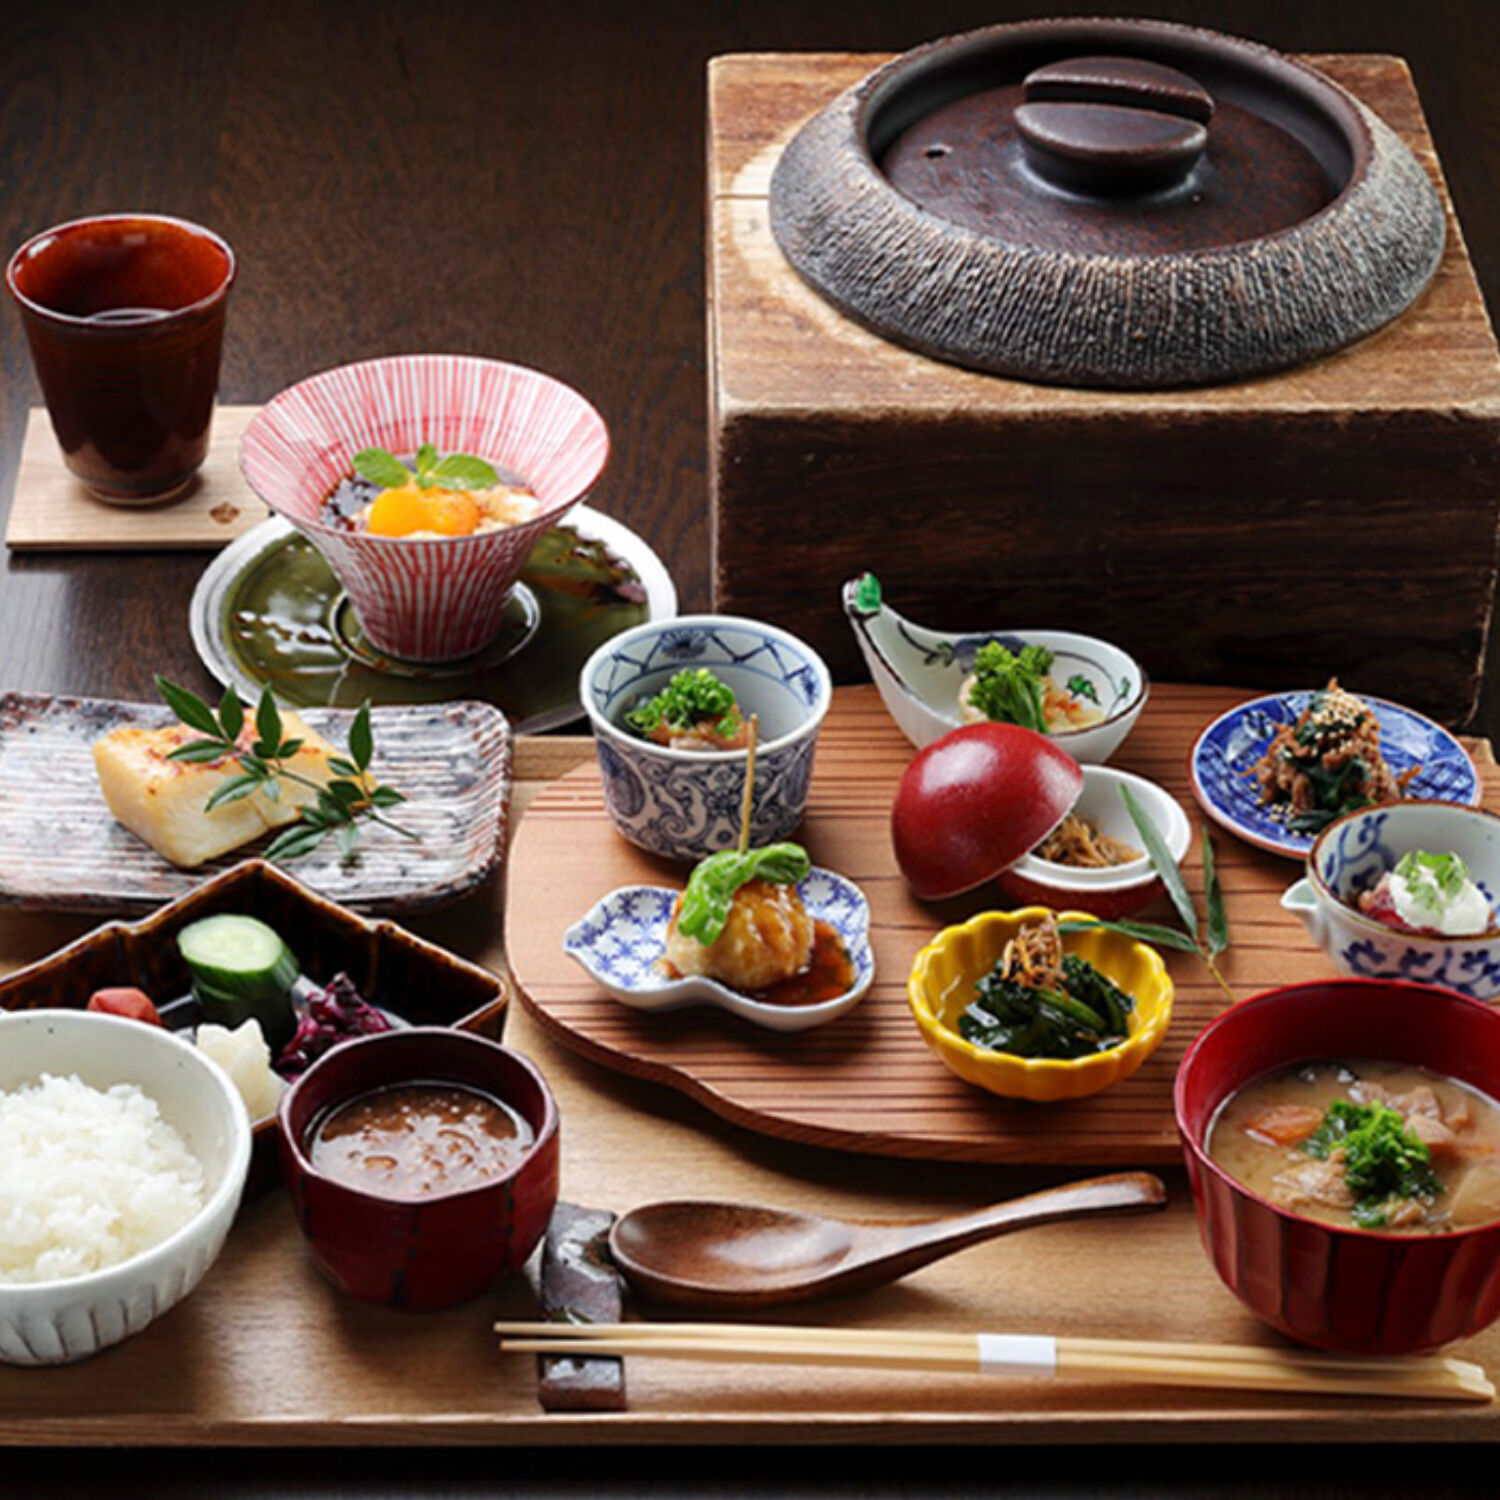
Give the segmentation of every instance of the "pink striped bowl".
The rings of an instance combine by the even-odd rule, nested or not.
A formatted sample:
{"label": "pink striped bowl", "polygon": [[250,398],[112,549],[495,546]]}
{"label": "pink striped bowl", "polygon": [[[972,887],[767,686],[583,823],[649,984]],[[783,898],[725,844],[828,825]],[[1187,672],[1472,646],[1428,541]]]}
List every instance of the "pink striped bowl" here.
{"label": "pink striped bowl", "polygon": [[[451,355],[414,355],[364,361],[319,373],[282,392],[255,417],[241,440],[240,464],[248,483],[270,508],[296,526],[320,550],[347,592],[365,633],[376,649],[412,661],[448,660],[478,651],[499,632],[507,599],[536,540],[594,486],[608,459],[609,437],[601,416],[581,395],[552,377],[509,363]],[[542,500],[542,512],[533,520],[499,531],[429,540],[380,537],[333,527],[321,520],[324,497],[351,471],[353,454],[369,446],[408,456],[425,442],[448,452],[477,454],[528,484]]]}

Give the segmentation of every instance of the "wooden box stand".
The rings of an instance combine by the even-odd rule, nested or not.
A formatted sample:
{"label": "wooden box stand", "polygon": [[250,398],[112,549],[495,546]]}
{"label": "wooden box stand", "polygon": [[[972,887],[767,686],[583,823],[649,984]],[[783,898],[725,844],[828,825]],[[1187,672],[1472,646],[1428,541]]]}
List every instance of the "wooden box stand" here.
{"label": "wooden box stand", "polygon": [[863,676],[837,597],[841,582],[868,568],[879,576],[890,604],[913,619],[945,628],[1055,627],[1102,635],[1132,651],[1155,677],[1281,688],[1313,685],[1335,672],[1354,689],[1385,695],[1457,724],[1477,705],[1494,590],[1500,503],[1500,369],[1495,340],[1407,68],[1391,56],[1323,56],[1310,61],[1368,103],[1409,143],[1437,182],[1448,210],[1448,248],[1435,280],[1417,304],[1388,328],[1331,358],[1278,375],[1224,387],[1137,394],[1044,387],[962,370],[905,351],[845,319],[802,282],[782,256],[769,227],[769,180],[782,146],[811,113],[887,59],[869,55],[728,55],[710,63],[709,329],[714,606],[771,620],[811,641],[843,681]]}

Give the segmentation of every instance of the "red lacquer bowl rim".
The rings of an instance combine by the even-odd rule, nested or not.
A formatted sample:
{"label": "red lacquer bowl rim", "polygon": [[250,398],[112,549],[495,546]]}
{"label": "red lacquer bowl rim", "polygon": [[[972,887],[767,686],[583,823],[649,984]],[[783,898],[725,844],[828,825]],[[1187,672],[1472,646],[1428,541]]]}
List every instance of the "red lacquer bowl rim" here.
{"label": "red lacquer bowl rim", "polygon": [[[559,1113],[555,1098],[539,1068],[527,1057],[483,1035],[441,1027],[406,1027],[350,1040],[329,1050],[289,1086],[279,1103],[276,1116],[282,1146],[301,1176],[320,1185],[320,1189],[373,1204],[418,1210],[429,1205],[451,1205],[484,1198],[513,1184],[548,1154],[555,1144],[559,1127]],[[404,1080],[396,1079],[339,1092],[312,1114],[301,1132],[293,1131],[290,1119],[297,1096],[328,1064],[348,1066],[347,1049],[381,1046],[412,1046],[415,1039],[452,1049],[454,1057],[478,1057],[481,1051],[507,1060],[532,1081],[542,1105],[542,1122],[534,1128],[536,1138],[509,1170],[470,1187],[453,1191],[412,1196],[378,1192],[356,1186],[317,1170],[305,1148],[302,1139],[326,1113],[374,1088],[393,1086]],[[471,1073],[455,1065],[452,1072],[461,1076],[436,1076],[434,1080],[494,1092],[491,1085],[475,1080]],[[497,1096],[514,1108],[516,1101]]]}
{"label": "red lacquer bowl rim", "polygon": [[[1406,1246],[1421,1243],[1457,1246],[1475,1235],[1496,1233],[1500,1219],[1428,1236],[1338,1225],[1291,1210],[1258,1194],[1214,1162],[1185,1118],[1187,1082],[1203,1051],[1226,1025],[1236,1024],[1247,1008],[1289,1003],[1292,998],[1318,990],[1399,991],[1416,1007],[1453,1003],[1491,1016],[1500,1025],[1500,1013],[1492,1005],[1444,987],[1410,981],[1349,976],[1298,982],[1263,991],[1237,1002],[1205,1026],[1189,1045],[1178,1068],[1173,1087],[1174,1119],[1182,1148],[1194,1166],[1226,1187],[1232,1194],[1278,1218],[1333,1237]],[[1248,1076],[1238,1088],[1258,1077],[1302,1063],[1328,1058],[1327,1052],[1290,1054]],[[1362,1055],[1395,1062],[1407,1061],[1382,1050],[1377,1037]],[[1225,1101],[1228,1093],[1217,1099],[1207,1116],[1210,1123]]]}

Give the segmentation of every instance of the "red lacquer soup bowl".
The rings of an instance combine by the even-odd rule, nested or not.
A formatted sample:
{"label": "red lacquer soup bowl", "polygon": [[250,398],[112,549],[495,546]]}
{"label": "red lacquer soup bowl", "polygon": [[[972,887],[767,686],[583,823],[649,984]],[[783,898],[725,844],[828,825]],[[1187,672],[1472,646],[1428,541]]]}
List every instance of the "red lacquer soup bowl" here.
{"label": "red lacquer soup bowl", "polygon": [[1192,1044],[1176,1076],[1175,1107],[1203,1243],[1220,1277],[1252,1312],[1295,1341],[1343,1353],[1397,1354],[1434,1348],[1476,1333],[1500,1316],[1500,1222],[1444,1233],[1404,1234],[1333,1227],[1272,1204],[1235,1181],[1207,1157],[1203,1144],[1216,1111],[1226,1098],[1255,1077],[1314,1059],[1376,1059],[1410,1064],[1453,1078],[1500,1100],[1500,1013],[1454,992],[1407,982],[1343,979],[1289,986],[1244,1000],[1209,1025]]}
{"label": "red lacquer soup bowl", "polygon": [[[546,1229],[557,1201],[559,1176],[558,1117],[555,1102],[540,1073],[528,1060],[485,1037],[441,1028],[408,1028],[350,1041],[327,1052],[285,1093],[278,1115],[281,1155],[295,1213],[319,1265],[338,1287],[361,1300],[409,1311],[434,1311],[471,1300],[526,1261]],[[378,1177],[356,1186],[314,1163],[314,1138],[343,1105],[414,1085],[441,1089],[450,1085],[504,1106],[524,1123],[531,1139],[514,1165],[472,1187],[391,1190]]]}

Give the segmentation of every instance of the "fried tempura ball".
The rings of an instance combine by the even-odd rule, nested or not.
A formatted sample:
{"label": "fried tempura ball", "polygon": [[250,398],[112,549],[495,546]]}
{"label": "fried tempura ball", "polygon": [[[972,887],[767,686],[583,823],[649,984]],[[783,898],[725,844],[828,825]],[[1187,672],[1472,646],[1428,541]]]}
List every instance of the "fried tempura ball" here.
{"label": "fried tempura ball", "polygon": [[736,891],[724,929],[712,944],[706,945],[677,932],[677,914],[682,902],[674,910],[665,945],[665,958],[680,974],[715,978],[735,990],[748,993],[761,991],[804,970],[811,960],[815,927],[794,885],[751,880]]}

